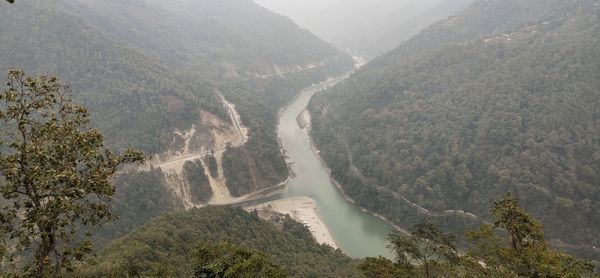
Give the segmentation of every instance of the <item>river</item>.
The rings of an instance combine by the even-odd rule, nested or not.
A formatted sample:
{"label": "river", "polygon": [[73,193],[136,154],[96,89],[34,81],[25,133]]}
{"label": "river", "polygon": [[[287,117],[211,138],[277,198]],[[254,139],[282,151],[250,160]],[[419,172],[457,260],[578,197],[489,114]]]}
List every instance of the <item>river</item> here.
{"label": "river", "polygon": [[269,199],[279,199],[300,196],[308,196],[315,200],[318,208],[317,212],[330,231],[336,243],[344,253],[357,258],[382,255],[391,258],[391,253],[386,247],[387,243],[385,238],[393,229],[388,223],[368,213],[363,212],[359,207],[345,200],[335,185],[331,181],[327,171],[312,150],[309,136],[306,131],[300,128],[297,122],[297,117],[306,107],[311,97],[317,92],[344,79],[343,76],[306,89],[285,108],[280,115],[278,132],[282,145],[286,153],[294,174],[283,191]]}

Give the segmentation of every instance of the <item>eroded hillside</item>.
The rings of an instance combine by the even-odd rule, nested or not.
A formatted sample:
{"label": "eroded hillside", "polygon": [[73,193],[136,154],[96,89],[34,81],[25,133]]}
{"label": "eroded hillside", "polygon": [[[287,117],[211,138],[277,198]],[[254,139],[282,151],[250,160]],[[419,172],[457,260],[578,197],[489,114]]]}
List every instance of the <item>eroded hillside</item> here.
{"label": "eroded hillside", "polygon": [[177,0],[166,6],[160,1],[99,1],[33,0],[11,5],[5,1],[0,2],[0,50],[0,67],[22,67],[30,74],[41,73],[55,74],[68,81],[75,99],[89,108],[93,125],[105,135],[109,147],[118,151],[127,147],[141,148],[151,157],[154,168],[147,166],[144,171],[116,177],[118,190],[113,209],[119,212],[121,219],[100,233],[106,238],[121,234],[153,217],[174,209],[193,207],[209,203],[229,203],[236,198],[278,185],[286,180],[288,173],[287,166],[277,143],[276,128],[276,112],[303,87],[352,68],[352,59],[296,25],[291,20],[268,11],[249,0],[221,1],[197,1]]}

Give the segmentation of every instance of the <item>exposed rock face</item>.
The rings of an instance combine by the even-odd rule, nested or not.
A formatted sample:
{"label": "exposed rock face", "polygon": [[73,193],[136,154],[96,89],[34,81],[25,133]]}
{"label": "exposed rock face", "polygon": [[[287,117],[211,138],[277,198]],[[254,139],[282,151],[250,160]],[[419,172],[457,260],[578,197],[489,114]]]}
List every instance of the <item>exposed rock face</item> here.
{"label": "exposed rock face", "polygon": [[[173,192],[182,202],[186,208],[200,207],[209,204],[222,204],[229,203],[234,201],[226,185],[222,164],[223,152],[229,147],[239,147],[248,141],[248,130],[241,122],[240,117],[235,109],[235,105],[221,97],[223,104],[229,113],[230,119],[226,121],[208,111],[202,111],[200,121],[188,130],[175,130],[170,148],[164,153],[155,155],[150,162],[139,170],[146,171],[152,168],[158,168],[162,170],[166,178],[165,186]],[[196,195],[207,190],[195,190],[187,177],[193,174],[197,176],[204,176],[200,180],[206,179],[210,185],[210,198]],[[215,157],[217,168],[216,175],[212,176],[206,158],[211,155]],[[194,167],[185,167],[186,163],[192,163],[203,168],[203,173],[186,173],[186,168],[190,171]]]}

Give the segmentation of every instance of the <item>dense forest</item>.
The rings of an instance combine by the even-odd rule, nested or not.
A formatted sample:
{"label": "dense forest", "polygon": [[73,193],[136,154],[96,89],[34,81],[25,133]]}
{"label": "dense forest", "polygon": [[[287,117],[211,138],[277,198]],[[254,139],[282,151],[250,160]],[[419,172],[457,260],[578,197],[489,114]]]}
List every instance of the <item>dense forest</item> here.
{"label": "dense forest", "polygon": [[126,46],[123,42],[113,40],[95,26],[91,25],[81,17],[66,11],[70,1],[24,1],[8,9],[8,4],[2,1],[0,11],[0,23],[4,26],[0,30],[1,41],[0,64],[4,73],[10,67],[19,67],[30,73],[45,73],[58,75],[70,85],[74,93],[73,97],[91,110],[93,124],[100,128],[113,148],[118,149],[133,145],[153,153],[161,151],[171,140],[171,129],[176,128],[184,128],[197,121],[199,109],[205,109],[220,114],[225,114],[218,99],[202,81],[180,78],[158,61],[142,52]]}
{"label": "dense forest", "polygon": [[288,275],[298,277],[361,277],[357,267],[358,261],[352,259],[328,246],[317,244],[307,228],[287,217],[282,217],[274,223],[266,222],[254,215],[237,208],[219,207],[209,207],[185,212],[168,214],[150,222],[128,235],[115,241],[104,251],[99,254],[94,265],[82,266],[75,276],[81,277],[116,276],[124,278],[128,275],[149,276],[190,277],[193,270],[193,253],[197,244],[225,242],[257,250],[267,255],[270,261],[282,267]]}
{"label": "dense forest", "polygon": [[0,35],[4,38],[1,42],[0,65],[19,67],[30,73],[44,72],[58,75],[67,80],[77,94],[75,98],[91,109],[93,122],[105,133],[108,141],[115,149],[130,146],[141,148],[150,153],[160,153],[171,143],[173,129],[186,129],[199,120],[199,110],[205,109],[227,119],[227,115],[215,93],[219,88],[219,84],[261,78],[311,65],[318,66],[322,64],[336,72],[342,67],[345,71],[351,67],[351,59],[308,32],[299,28],[290,20],[272,13],[248,0],[238,0],[225,3],[179,0],[171,5],[163,5],[155,1],[45,1],[33,0],[9,7],[8,3],[2,2]]}
{"label": "dense forest", "polygon": [[152,219],[170,212],[185,209],[180,202],[164,185],[164,174],[159,170],[154,170],[148,173],[139,173],[128,175],[122,175],[115,178],[113,182],[118,186],[111,205],[111,209],[118,218],[115,221],[108,223],[96,231],[93,235],[93,241],[100,248],[107,245],[114,239],[128,233]]}
{"label": "dense forest", "polygon": [[[348,199],[408,231],[393,231],[387,238],[395,259],[383,257],[356,259],[314,239],[320,235],[305,219],[263,210],[269,217],[234,206],[202,206],[225,190],[213,192],[210,181],[225,176],[228,189],[234,198],[285,182],[290,172],[277,137],[278,112],[305,87],[355,69],[353,59],[290,21],[257,5],[253,0],[174,0],[168,5],[159,0],[22,0],[0,0],[0,66],[9,70],[0,92],[0,277],[520,277],[591,277],[600,258],[600,22],[599,0],[477,0],[457,16],[439,22],[362,68],[338,85],[316,94],[309,104],[313,145]],[[233,103],[249,136],[246,144],[228,145],[224,153],[202,149],[202,154],[172,149],[173,145],[188,146],[196,138],[180,132],[201,123],[205,115],[216,123],[210,127],[229,136],[232,112],[224,99]],[[385,41],[373,40],[366,51],[382,51],[401,35],[406,36],[430,19],[460,10],[473,0],[429,0],[430,6],[412,13],[412,19],[419,18],[417,25],[389,26]],[[174,152],[182,155],[172,168],[146,164],[152,155],[168,157]],[[362,19],[384,22],[395,17],[397,10],[390,10],[390,15]],[[596,260],[596,264],[566,254]]]}
{"label": "dense forest", "polygon": [[365,276],[375,278],[423,277],[427,278],[442,277],[598,277],[594,273],[594,264],[551,249],[546,242],[542,224],[525,211],[510,192],[493,202],[490,212],[494,219],[493,224],[487,224],[467,233],[467,239],[473,243],[467,250],[458,250],[456,235],[442,232],[439,227],[430,223],[419,223],[410,228],[411,238],[399,232],[388,235],[389,247],[397,255],[394,261],[382,257],[366,259],[360,266]]}
{"label": "dense forest", "polygon": [[[0,97],[3,103],[0,118],[5,125],[0,142],[8,144],[13,151],[3,149],[0,155],[2,168],[2,211],[0,219],[0,233],[3,237],[0,246],[1,274],[13,277],[96,277],[100,276],[139,277],[155,276],[162,277],[205,277],[209,272],[221,277],[284,277],[288,275],[308,277],[360,277],[355,260],[328,246],[318,244],[306,227],[287,216],[278,215],[269,223],[239,208],[213,207],[169,214],[168,210],[178,210],[178,205],[170,200],[163,187],[145,188],[139,184],[157,185],[163,182],[164,174],[151,168],[149,173],[126,173],[117,171],[121,166],[144,161],[143,153],[130,148],[121,155],[104,148],[103,136],[95,129],[89,128],[89,115],[86,109],[66,97],[66,88],[56,76],[27,76],[20,70],[11,68],[7,84]],[[197,189],[193,193],[207,189],[207,178],[197,159],[184,165],[185,175]],[[159,214],[164,215],[118,241],[114,241],[95,259],[88,256],[95,246],[108,246],[107,238],[117,236]],[[119,221],[106,226],[94,238],[94,244],[86,239],[93,228],[114,221],[120,215]],[[11,139],[13,127],[23,134],[21,139]]]}
{"label": "dense forest", "polygon": [[184,163],[183,169],[183,173],[187,181],[190,185],[192,198],[193,202],[198,203],[198,202],[205,203],[209,201],[213,194],[212,189],[209,182],[208,175],[210,173],[205,173],[204,169],[200,160],[194,161],[188,161]]}
{"label": "dense forest", "polygon": [[[157,1],[48,1],[32,0],[11,5],[3,0],[0,4],[0,50],[0,64],[6,69],[11,66],[22,67],[29,73],[47,73],[60,76],[71,88],[73,98],[89,108],[93,127],[99,128],[111,149],[118,150],[128,147],[140,148],[150,155],[164,152],[172,145],[175,130],[185,130],[201,120],[201,111],[208,111],[228,121],[229,115],[224,108],[218,93],[237,105],[242,121],[250,130],[250,142],[237,149],[230,149],[224,158],[225,172],[231,192],[237,195],[250,193],[258,189],[275,185],[286,179],[288,171],[276,139],[276,112],[303,87],[354,68],[352,59],[296,25],[290,20],[269,11],[248,0],[222,2],[176,0],[170,6]],[[126,233],[151,218],[182,207],[172,193],[165,188],[165,172],[153,171],[118,177],[115,181],[118,186],[114,207],[121,219],[101,231],[97,240],[106,241]],[[205,180],[207,173],[189,163],[185,181],[193,184],[195,200],[206,201],[213,195]],[[212,161],[208,166],[214,173],[215,165]]]}
{"label": "dense forest", "polygon": [[116,40],[125,42],[132,47],[140,49],[171,67],[174,71],[195,79],[207,79],[212,81],[227,79],[239,80],[270,74],[277,70],[288,70],[297,66],[306,66],[313,63],[319,63],[343,54],[309,32],[299,28],[289,19],[267,10],[249,0],[214,1],[210,0],[175,0],[169,6],[158,0],[138,1],[131,0],[121,1],[77,1],[72,10],[83,16],[91,23],[110,35]]}
{"label": "dense forest", "polygon": [[465,229],[491,217],[485,207],[495,196],[511,190],[522,200],[525,208],[544,223],[548,237],[554,245],[584,256],[599,256],[593,246],[600,246],[600,187],[600,81],[599,30],[600,8],[596,1],[575,0],[565,1],[516,1],[478,1],[461,15],[434,25],[390,53],[371,63],[342,84],[317,96],[309,106],[314,116],[312,135],[324,158],[348,194],[362,206],[382,214],[395,223],[409,226],[425,218],[461,235]]}
{"label": "dense forest", "polygon": [[279,110],[304,88],[335,75],[340,75],[353,68],[353,62],[341,57],[334,63],[322,67],[265,79],[257,79],[226,84],[221,87],[225,95],[234,102],[244,104],[237,107],[243,121],[249,128],[249,141],[242,147],[229,149],[224,155],[223,162],[224,172],[230,192],[235,196],[241,196],[263,188],[273,186],[285,181],[288,176],[288,168],[280,148],[277,136],[277,124]]}
{"label": "dense forest", "polygon": [[[228,277],[320,277],[428,277],[594,277],[594,264],[559,252],[549,247],[544,234],[542,223],[530,216],[512,194],[501,195],[487,206],[495,224],[485,224],[468,231],[466,235],[470,243],[468,248],[460,249],[455,234],[442,232],[438,226],[428,222],[418,223],[410,229],[411,237],[398,231],[388,235],[389,247],[396,255],[393,260],[382,257],[371,257],[360,260],[353,260],[325,245],[318,245],[305,227],[286,216],[275,217],[269,222],[261,220],[254,214],[235,208],[211,207],[167,215],[154,220],[128,235],[116,241],[98,256],[93,264],[83,265],[73,274],[79,277],[113,276],[124,277],[168,276],[173,277],[207,277],[198,274],[198,270],[224,269],[233,254],[239,254],[239,248],[248,252],[260,252],[260,267],[237,267],[246,274],[233,275]],[[279,273],[266,275],[256,274],[270,269]],[[249,264],[257,259],[240,262],[237,258],[238,264]]]}

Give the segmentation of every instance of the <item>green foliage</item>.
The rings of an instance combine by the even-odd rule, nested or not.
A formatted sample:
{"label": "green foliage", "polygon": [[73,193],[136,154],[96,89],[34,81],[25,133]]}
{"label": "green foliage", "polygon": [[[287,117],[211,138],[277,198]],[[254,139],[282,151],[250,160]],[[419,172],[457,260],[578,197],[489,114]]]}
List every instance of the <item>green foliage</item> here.
{"label": "green foliage", "polygon": [[213,178],[214,178],[218,177],[219,173],[218,172],[218,166],[217,161],[213,153],[210,155],[206,157],[206,162],[208,166],[210,174]]}
{"label": "green foliage", "polygon": [[112,219],[113,215],[107,203],[115,193],[115,188],[110,179],[122,163],[143,163],[144,157],[139,151],[129,150],[122,155],[118,155],[105,148],[102,135],[98,131],[88,129],[88,113],[85,108],[67,98],[65,94],[66,88],[56,77],[46,76],[32,77],[17,69],[11,69],[8,74],[7,88],[0,93],[0,119],[3,123],[1,137],[0,169],[2,173],[0,187],[4,204],[0,216],[0,225],[4,244],[11,247],[4,250],[3,269],[8,273],[35,277],[58,276],[63,270],[71,270],[74,262],[81,261],[91,249],[91,244],[88,240],[79,241],[78,228],[90,229]]}
{"label": "green foliage", "polygon": [[[73,97],[89,107],[93,124],[102,130],[111,146],[118,149],[130,146],[138,147],[150,153],[159,153],[168,148],[173,138],[173,129],[188,129],[200,120],[200,109],[207,110],[226,119],[228,116],[215,92],[222,86],[274,73],[279,69],[291,70],[311,64],[335,65],[335,60],[338,56],[348,64],[351,59],[308,32],[302,30],[291,21],[266,10],[251,1],[237,0],[225,3],[210,1],[187,1],[171,6],[158,4],[154,1],[108,1],[28,0],[8,9],[0,9],[0,23],[4,28],[0,29],[1,65],[19,65],[31,72],[52,72],[70,81],[73,89],[80,93]],[[241,106],[246,103],[233,102]],[[36,38],[34,43],[28,38]]]}
{"label": "green foliage", "polygon": [[526,213],[519,205],[518,201],[513,197],[510,192],[498,201],[495,202],[493,207],[492,212],[496,220],[494,224],[494,228],[501,228],[507,231],[510,237],[513,251],[520,252],[527,248],[535,248],[537,244],[540,247],[545,247],[545,242],[542,225]]}
{"label": "green foliage", "polygon": [[[572,277],[591,276],[595,267],[586,261],[576,259],[571,256],[551,250],[545,240],[542,225],[526,213],[520,206],[517,200],[509,193],[494,203],[492,211],[496,220],[494,225],[485,225],[478,230],[469,232],[468,237],[476,242],[476,247],[468,254],[484,263],[485,267],[505,276],[534,277]],[[506,240],[494,234],[494,230],[499,228],[508,235]]]}
{"label": "green foliage", "polygon": [[152,219],[170,212],[185,209],[180,202],[165,186],[165,177],[161,170],[153,170],[150,172],[143,172],[126,175],[120,175],[114,181],[117,187],[111,206],[111,211],[119,218],[99,228],[93,235],[93,242],[98,246],[103,247],[107,246],[113,240],[127,234]]}
{"label": "green foliage", "polygon": [[183,170],[183,174],[185,178],[190,185],[191,189],[192,200],[195,202],[199,202],[206,203],[211,199],[213,194],[211,186],[208,178],[205,172],[201,160],[197,160],[195,161],[188,161],[184,163]]}
{"label": "green foliage", "polygon": [[[309,32],[301,29],[289,19],[272,12],[251,1],[243,0],[232,0],[225,2],[216,2],[212,0],[180,1],[175,5],[164,5],[158,1],[118,1],[87,2],[79,5],[69,5],[76,13],[82,15],[92,23],[117,41],[124,41],[133,47],[141,49],[182,75],[214,81],[238,81],[275,73],[277,67],[281,70],[288,70],[314,63],[315,65],[338,55],[343,55],[345,59],[350,60],[348,56],[343,54]],[[132,31],[131,26],[137,27]]]}
{"label": "green foliage", "polygon": [[[253,174],[254,170],[253,169],[254,165],[253,161],[249,158],[244,145],[244,147],[236,149],[228,148],[223,157],[223,169],[227,182],[227,186],[231,195],[238,197],[255,191],[257,186]],[[271,173],[271,175],[275,174],[275,182],[278,180],[282,180],[285,176],[284,172],[276,173]]]}
{"label": "green foliage", "polygon": [[363,263],[361,263],[359,267],[365,276],[369,278],[391,278],[410,277],[414,277],[414,272],[411,265],[409,268],[407,265],[400,266],[389,259],[384,257],[379,257],[375,258],[371,257],[367,257]]}
{"label": "green foliage", "polygon": [[294,221],[288,217],[281,219],[277,226],[259,219],[256,215],[248,213],[240,209],[225,207],[207,207],[200,209],[194,209],[184,212],[172,213],[153,220],[126,236],[113,242],[108,248],[100,253],[95,264],[82,267],[75,274],[80,277],[115,276],[120,277],[125,269],[143,270],[145,275],[153,275],[158,271],[171,271],[174,277],[189,277],[193,275],[194,263],[193,254],[198,243],[208,243],[227,242],[241,247],[253,249],[268,255],[270,263],[282,266],[288,275],[296,277],[356,277],[360,275],[355,269],[355,261],[325,245],[317,244],[308,230],[301,224]]}
{"label": "green foliage", "polygon": [[[466,255],[459,255],[453,243],[451,235],[441,233],[436,225],[426,224],[417,225],[412,231],[412,237],[408,238],[403,235],[394,234],[390,235],[390,247],[397,252],[397,260],[393,262],[385,258],[368,258],[361,264],[360,268],[367,277],[558,277],[595,277],[593,273],[594,267],[589,263],[555,251],[547,247],[541,224],[526,213],[510,193],[501,197],[494,205],[492,210],[496,220],[495,225],[484,225],[478,230],[469,231],[468,237],[476,243]],[[496,234],[503,234],[504,238]]]}
{"label": "green foliage", "polygon": [[[412,262],[422,267],[424,270],[426,277],[430,277],[439,276],[434,274],[438,265],[445,263],[450,265],[458,263],[459,259],[458,253],[454,237],[450,234],[442,233],[438,227],[432,224],[426,223],[422,223],[416,225],[411,231],[411,237],[398,233],[391,234],[388,239],[392,248],[396,254],[396,264],[403,266],[408,270],[412,270]],[[439,270],[436,271],[443,272]]]}
{"label": "green foliage", "polygon": [[250,128],[249,141],[241,147],[228,149],[225,153],[223,159],[223,168],[229,190],[233,196],[241,196],[267,187],[276,185],[284,181],[288,176],[288,168],[280,148],[277,135],[277,123],[279,110],[304,88],[324,80],[333,75],[339,75],[353,68],[353,63],[344,56],[340,56],[329,61],[324,67],[262,79],[249,80],[237,83],[233,82],[222,88],[224,94],[231,102],[240,104],[237,108],[244,124]]}
{"label": "green foliage", "polygon": [[[313,117],[312,134],[322,156],[346,192],[363,207],[381,214],[398,224],[410,226],[423,221],[439,224],[444,230],[462,234],[494,216],[486,209],[488,204],[495,196],[511,191],[522,200],[525,208],[544,223],[547,235],[552,243],[600,257],[593,247],[600,245],[600,179],[600,75],[600,63],[598,29],[599,9],[593,1],[578,0],[560,1],[490,1],[477,2],[461,15],[433,26],[391,52],[376,60],[338,86],[313,98],[310,107]],[[479,220],[472,216],[455,210],[477,213]],[[409,200],[429,211],[418,208],[402,198]]]}
{"label": "green foliage", "polygon": [[397,232],[389,235],[388,240],[390,243],[389,248],[394,250],[397,259],[393,262],[386,258],[381,257],[377,258],[368,258],[361,264],[360,268],[367,277],[441,277],[447,274],[449,268],[452,268],[460,264],[460,259],[453,235],[444,233],[435,225],[427,223],[421,223],[412,228],[410,236]]}
{"label": "green foliage", "polygon": [[[200,121],[201,110],[206,110],[224,119],[230,118],[216,93],[222,93],[235,104],[252,133],[251,141],[238,151],[249,159],[242,161],[245,165],[228,167],[228,183],[233,187],[246,181],[244,176],[236,180],[231,173],[241,172],[250,167],[257,179],[250,179],[249,191],[272,185],[285,180],[287,168],[278,146],[275,131],[277,109],[282,106],[301,88],[352,67],[351,59],[315,36],[301,29],[288,19],[272,13],[250,1],[181,1],[176,5],[163,5],[156,1],[113,1],[27,0],[5,9],[0,8],[0,65],[19,65],[32,72],[52,72],[70,81],[74,99],[86,105],[90,111],[91,125],[102,131],[110,148],[116,150],[134,146],[152,154],[161,153],[173,145],[174,129],[186,130]],[[118,177],[115,182],[119,185],[112,206],[121,219],[96,232],[94,239],[100,243],[105,243],[132,230],[149,219],[182,207],[164,187],[163,172],[155,171]],[[307,71],[268,78],[270,74],[312,64],[318,67]],[[199,190],[196,195],[207,198],[208,192],[203,179],[198,174]]]}
{"label": "green foliage", "polygon": [[[172,140],[172,129],[177,128],[188,128],[199,119],[199,107],[220,114],[224,114],[220,101],[213,93],[213,88],[202,80],[187,78],[177,75],[167,66],[143,51],[129,47],[126,42],[113,40],[98,26],[92,26],[88,19],[68,11],[78,1],[44,1],[32,0],[22,2],[9,9],[0,9],[0,23],[4,26],[0,30],[0,36],[4,38],[0,43],[0,63],[3,67],[18,65],[30,72],[51,72],[70,82],[69,85],[76,93],[71,97],[89,108],[92,126],[99,128],[105,136],[110,147],[114,149],[123,149],[129,147],[138,147],[149,153],[157,153],[163,151]],[[28,38],[37,38],[32,43]]]}
{"label": "green foliage", "polygon": [[265,255],[253,250],[247,248],[239,247],[226,243],[221,243],[216,245],[208,244],[199,244],[193,254],[194,273],[194,277],[221,277],[225,278],[244,277],[272,277],[274,278],[287,277],[284,270],[280,267],[271,263]]}

